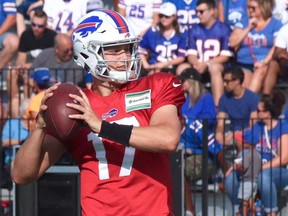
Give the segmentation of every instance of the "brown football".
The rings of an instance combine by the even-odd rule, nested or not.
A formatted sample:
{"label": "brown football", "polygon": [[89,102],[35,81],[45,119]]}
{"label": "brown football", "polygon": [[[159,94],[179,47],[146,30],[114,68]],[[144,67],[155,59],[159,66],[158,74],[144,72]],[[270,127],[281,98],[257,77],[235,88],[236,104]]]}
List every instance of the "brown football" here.
{"label": "brown football", "polygon": [[79,120],[70,119],[68,116],[71,114],[79,114],[80,112],[72,108],[67,107],[65,103],[79,103],[68,96],[71,94],[75,94],[81,96],[79,91],[76,86],[70,83],[61,83],[55,91],[53,91],[53,96],[46,100],[46,104],[48,107],[45,113],[45,117],[46,127],[47,131],[51,133],[55,137],[61,140],[68,140],[73,138],[77,134],[83,123]]}

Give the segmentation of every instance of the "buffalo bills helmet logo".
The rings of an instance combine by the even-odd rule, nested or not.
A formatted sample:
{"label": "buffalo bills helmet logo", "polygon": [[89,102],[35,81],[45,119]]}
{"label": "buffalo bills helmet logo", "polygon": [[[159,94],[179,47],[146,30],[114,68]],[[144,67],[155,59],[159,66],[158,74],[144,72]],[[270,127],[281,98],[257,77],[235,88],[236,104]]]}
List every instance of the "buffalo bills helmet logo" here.
{"label": "buffalo bills helmet logo", "polygon": [[98,18],[100,17],[96,16],[91,16],[81,22],[75,30],[76,33],[80,33],[80,36],[85,37],[89,36],[87,35],[94,33],[102,24],[103,22],[104,21]]}

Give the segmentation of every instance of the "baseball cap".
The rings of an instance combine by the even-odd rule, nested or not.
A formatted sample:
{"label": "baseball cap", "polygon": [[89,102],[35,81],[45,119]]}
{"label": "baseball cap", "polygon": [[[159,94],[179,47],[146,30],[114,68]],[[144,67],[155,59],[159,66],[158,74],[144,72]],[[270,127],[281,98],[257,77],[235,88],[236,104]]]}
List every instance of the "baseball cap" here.
{"label": "baseball cap", "polygon": [[45,85],[50,83],[50,81],[51,77],[50,72],[48,68],[41,67],[43,68],[36,68],[35,67],[34,72],[31,76],[36,83],[40,85]]}
{"label": "baseball cap", "polygon": [[192,68],[187,68],[189,69],[186,69],[177,77],[183,82],[188,79],[192,79],[198,81],[201,79],[200,75],[196,70]]}
{"label": "baseball cap", "polygon": [[176,15],[177,10],[175,5],[174,4],[170,2],[165,2],[167,3],[164,3],[161,5],[159,10],[159,14],[164,14],[162,15],[169,16]]}

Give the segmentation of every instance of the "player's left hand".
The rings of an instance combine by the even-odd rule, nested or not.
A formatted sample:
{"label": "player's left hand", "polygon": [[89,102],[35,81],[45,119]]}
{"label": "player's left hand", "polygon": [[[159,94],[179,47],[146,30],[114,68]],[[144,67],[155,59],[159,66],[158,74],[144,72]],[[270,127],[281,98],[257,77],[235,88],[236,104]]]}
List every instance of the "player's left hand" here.
{"label": "player's left hand", "polygon": [[66,106],[77,110],[81,112],[81,114],[75,114],[69,115],[69,118],[74,119],[76,119],[84,121],[91,130],[97,133],[101,132],[100,131],[102,121],[98,117],[91,107],[90,103],[85,93],[80,89],[81,90],[79,90],[82,97],[79,96],[74,94],[69,94],[69,98],[70,97],[79,102],[80,103],[67,103]]}

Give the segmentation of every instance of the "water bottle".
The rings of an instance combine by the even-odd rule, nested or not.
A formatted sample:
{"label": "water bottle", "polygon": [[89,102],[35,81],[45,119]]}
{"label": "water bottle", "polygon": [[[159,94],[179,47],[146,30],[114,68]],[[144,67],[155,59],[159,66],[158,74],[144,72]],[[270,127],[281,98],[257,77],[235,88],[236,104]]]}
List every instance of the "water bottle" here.
{"label": "water bottle", "polygon": [[256,216],[262,216],[262,203],[261,199],[258,199],[255,204],[256,210]]}

